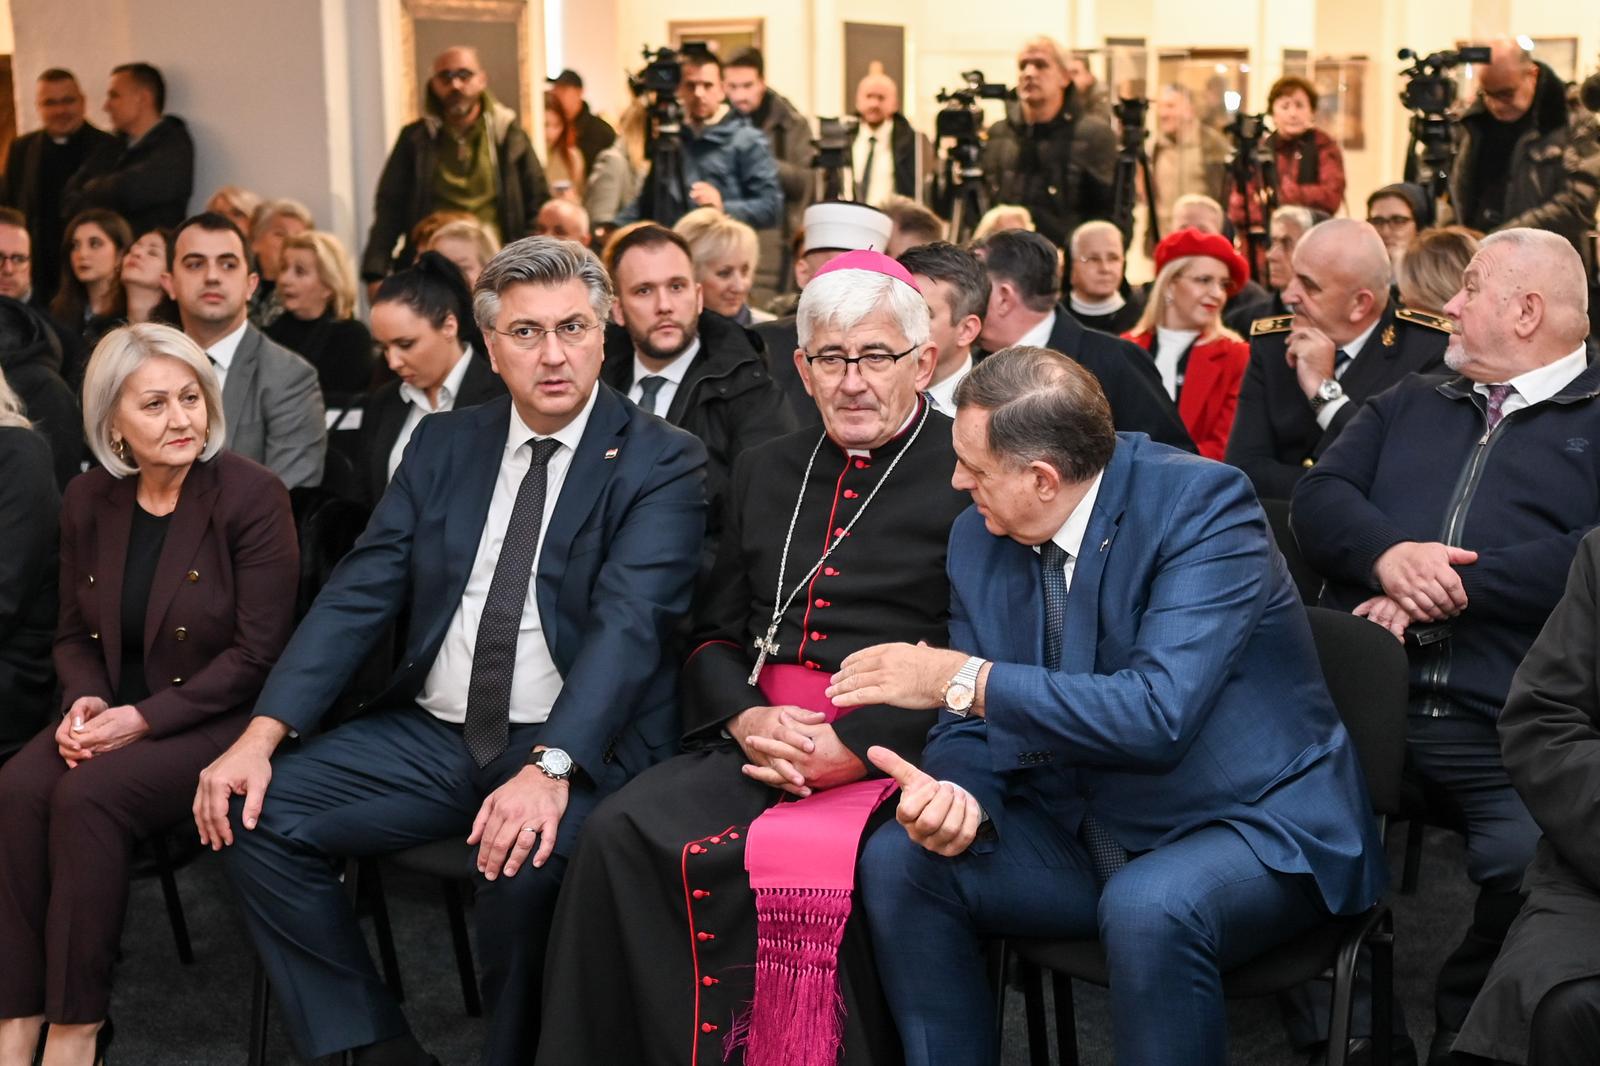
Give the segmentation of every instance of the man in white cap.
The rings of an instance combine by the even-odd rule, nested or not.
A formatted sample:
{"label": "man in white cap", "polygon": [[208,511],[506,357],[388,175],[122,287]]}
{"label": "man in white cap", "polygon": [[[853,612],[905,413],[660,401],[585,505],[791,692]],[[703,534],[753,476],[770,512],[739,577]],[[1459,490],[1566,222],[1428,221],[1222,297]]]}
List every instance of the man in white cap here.
{"label": "man in white cap", "polygon": [[[795,283],[800,290],[830,262],[846,252],[860,250],[886,251],[893,229],[891,217],[877,209],[853,202],[833,201],[810,205],[803,215],[803,251],[794,264]],[[752,326],[764,343],[772,377],[784,390],[801,425],[807,426],[819,424],[818,408],[802,382],[792,355],[799,347],[796,315],[790,315]]]}

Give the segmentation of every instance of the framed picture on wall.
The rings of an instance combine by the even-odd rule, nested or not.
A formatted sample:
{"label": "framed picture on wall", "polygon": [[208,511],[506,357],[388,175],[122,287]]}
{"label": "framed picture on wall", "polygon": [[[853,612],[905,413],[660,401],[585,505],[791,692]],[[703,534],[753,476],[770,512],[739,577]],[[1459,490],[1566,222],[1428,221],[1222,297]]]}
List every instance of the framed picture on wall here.
{"label": "framed picture on wall", "polygon": [[1580,80],[1578,56],[1578,40],[1574,37],[1533,37],[1533,54],[1535,59],[1548,65],[1562,81],[1568,82]]}
{"label": "framed picture on wall", "polygon": [[531,88],[544,72],[534,68],[529,41],[528,4],[523,0],[402,0],[400,25],[405,82],[410,88],[408,121],[421,116],[435,57],[449,47],[464,45],[476,48],[487,76],[490,92],[503,102],[516,108],[523,126],[534,129],[534,102]]}
{"label": "framed picture on wall", "polygon": [[1248,96],[1250,66],[1248,49],[1198,49],[1162,52],[1158,55],[1157,72],[1158,83],[1163,86],[1178,85],[1187,88],[1192,95],[1201,121],[1218,130],[1224,130],[1244,106]]}
{"label": "framed picture on wall", "polygon": [[1335,139],[1344,151],[1359,151],[1365,148],[1364,123],[1364,85],[1368,63],[1366,56],[1320,57],[1315,61],[1311,79],[1318,92],[1317,125]]}
{"label": "framed picture on wall", "polygon": [[847,22],[843,25],[844,45],[844,85],[842,99],[848,112],[854,114],[857,84],[870,72],[878,68],[894,82],[904,101],[905,87],[905,32],[902,26],[894,25]]}
{"label": "framed picture on wall", "polygon": [[1105,82],[1111,89],[1114,99],[1136,99],[1150,96],[1148,81],[1149,50],[1145,38],[1107,37],[1105,41]]}
{"label": "framed picture on wall", "polygon": [[763,48],[764,19],[759,18],[739,19],[669,21],[669,44],[675,49],[681,49],[687,42],[703,42],[715,56],[724,62],[746,48]]}

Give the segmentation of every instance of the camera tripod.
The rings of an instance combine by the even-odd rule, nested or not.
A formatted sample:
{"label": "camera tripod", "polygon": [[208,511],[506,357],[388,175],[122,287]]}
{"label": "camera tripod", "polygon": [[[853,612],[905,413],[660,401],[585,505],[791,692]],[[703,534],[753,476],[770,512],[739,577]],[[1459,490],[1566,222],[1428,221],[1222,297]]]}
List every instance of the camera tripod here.
{"label": "camera tripod", "polygon": [[1227,165],[1223,202],[1225,207],[1231,202],[1233,192],[1239,192],[1244,211],[1243,234],[1250,274],[1253,279],[1260,280],[1264,272],[1264,255],[1270,244],[1271,218],[1278,205],[1278,178],[1276,158],[1271,145],[1264,138],[1263,116],[1241,113],[1227,130],[1235,145]]}
{"label": "camera tripod", "polygon": [[950,240],[959,245],[966,244],[987,209],[989,195],[980,159],[981,147],[977,141],[958,140],[946,148],[941,177],[942,197],[949,206]]}
{"label": "camera tripod", "polygon": [[650,107],[646,154],[651,166],[641,204],[641,216],[669,226],[677,221],[678,214],[692,206],[689,200],[683,165],[682,144],[682,112],[676,98],[658,96]]}
{"label": "camera tripod", "polygon": [[1137,182],[1142,180],[1145,193],[1149,235],[1151,246],[1159,242],[1161,234],[1150,161],[1144,146],[1145,134],[1144,122],[1148,99],[1121,99],[1114,109],[1121,126],[1121,145],[1114,169],[1112,222],[1121,230],[1124,249],[1131,247],[1134,227],[1134,210],[1137,193]]}

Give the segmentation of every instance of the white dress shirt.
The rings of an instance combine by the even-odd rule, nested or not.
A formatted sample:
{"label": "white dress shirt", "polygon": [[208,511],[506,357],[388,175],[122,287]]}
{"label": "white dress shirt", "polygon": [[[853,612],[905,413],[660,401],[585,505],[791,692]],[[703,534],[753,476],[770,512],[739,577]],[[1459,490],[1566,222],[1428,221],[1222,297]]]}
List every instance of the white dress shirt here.
{"label": "white dress shirt", "polygon": [[1048,348],[1050,338],[1056,319],[1056,312],[1053,308],[1042,320],[1015,342],[1015,346],[1028,346]]}
{"label": "white dress shirt", "polygon": [[[1054,543],[1065,551],[1067,556],[1063,567],[1067,589],[1070,590],[1074,575],[1076,562],[1082,550],[1083,542],[1103,478],[1103,471],[1096,475],[1086,494],[1075,507],[1061,527],[1050,539]],[[1035,546],[1033,551],[1038,552],[1039,548]]]}
{"label": "white dress shirt", "polygon": [[452,410],[474,352],[469,345],[449,372],[437,391],[437,403],[430,405],[426,391],[402,381],[398,390],[400,398],[408,404],[407,414],[387,461],[388,479],[392,478],[403,456],[405,449],[417,426],[425,415]]}
{"label": "white dress shirt", "polygon": [[1176,401],[1178,397],[1177,381],[1178,364],[1199,336],[1199,331],[1189,330],[1176,330],[1158,326],[1156,332],[1156,338],[1154,358],[1158,372],[1169,398]]}
{"label": "white dress shirt", "polygon": [[956,415],[956,408],[953,397],[957,387],[972,369],[974,364],[970,354],[956,371],[942,381],[930,385],[927,391],[935,410],[952,418]]}
{"label": "white dress shirt", "polygon": [[628,390],[628,398],[636,404],[640,403],[644,393],[640,381],[646,376],[658,376],[666,379],[655,395],[653,414],[665,418],[678,389],[685,377],[688,369],[701,347],[700,339],[696,337],[684,352],[660,370],[652,370],[646,367],[636,350],[634,358],[633,383]]}
{"label": "white dress shirt", "polygon": [[248,326],[248,318],[236,330],[218,340],[210,347],[206,349],[207,356],[211,359],[220,389],[225,386],[227,374]]}
{"label": "white dress shirt", "polygon": [[[1558,394],[1588,367],[1586,347],[1580,345],[1575,351],[1550,363],[1513,378],[1504,384],[1512,385],[1515,390],[1504,399],[1501,409],[1502,418],[1516,411],[1548,400]],[[1488,398],[1489,384],[1475,383],[1472,390]]]}
{"label": "white dress shirt", "polygon": [[[1376,320],[1368,329],[1346,344],[1341,346],[1336,344],[1335,367],[1334,374],[1336,379],[1342,379],[1378,326]],[[1336,412],[1350,402],[1349,397],[1344,396],[1325,405],[1317,411],[1315,417],[1320,427],[1325,430],[1329,427]],[[1338,362],[1337,353],[1341,349],[1349,357],[1341,366]]]}
{"label": "white dress shirt", "polygon": [[[450,621],[441,648],[423,684],[417,704],[442,721],[464,724],[474,652],[480,621],[520,485],[532,462],[531,439],[545,439],[526,426],[512,405],[507,435],[489,507],[466,586]],[[545,722],[562,687],[562,680],[546,642],[533,577],[537,573],[549,526],[576,449],[593,410],[598,389],[596,385],[578,417],[550,437],[562,445],[549,460],[541,534],[531,567],[518,637],[510,700],[510,722],[519,724]]]}
{"label": "white dress shirt", "polygon": [[[857,178],[857,195],[859,200],[859,189],[864,184],[868,193],[866,202],[869,206],[881,208],[885,202],[896,195],[892,141],[893,123],[891,118],[874,130],[863,124],[859,125],[852,147],[852,169]],[[869,176],[865,173],[869,151],[872,156],[872,171]],[[877,142],[874,150],[873,139]]]}

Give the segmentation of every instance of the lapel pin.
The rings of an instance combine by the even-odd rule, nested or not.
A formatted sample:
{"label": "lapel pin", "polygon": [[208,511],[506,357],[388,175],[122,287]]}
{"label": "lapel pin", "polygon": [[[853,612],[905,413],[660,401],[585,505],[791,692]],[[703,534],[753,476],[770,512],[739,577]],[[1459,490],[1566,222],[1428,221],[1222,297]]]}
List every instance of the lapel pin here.
{"label": "lapel pin", "polygon": [[604,454],[604,460],[611,460],[616,458],[619,452],[619,448],[609,448]]}
{"label": "lapel pin", "polygon": [[1110,538],[1105,538],[1102,542],[1099,549],[1100,552],[1105,552],[1109,546],[1110,542]]}

